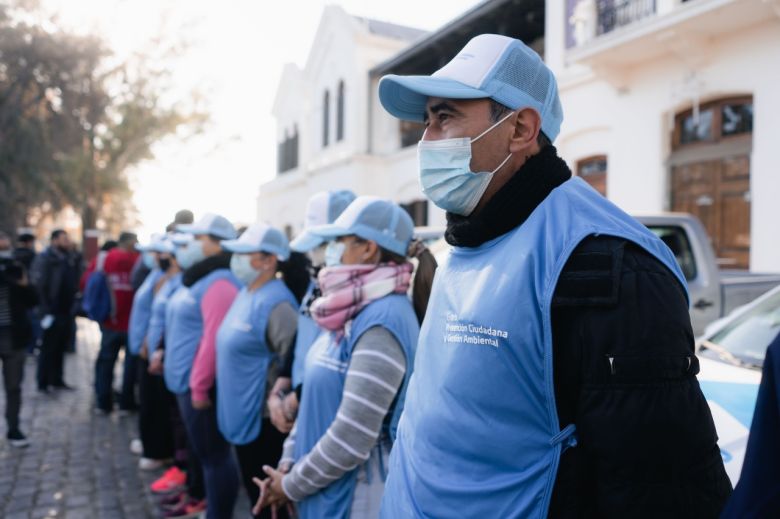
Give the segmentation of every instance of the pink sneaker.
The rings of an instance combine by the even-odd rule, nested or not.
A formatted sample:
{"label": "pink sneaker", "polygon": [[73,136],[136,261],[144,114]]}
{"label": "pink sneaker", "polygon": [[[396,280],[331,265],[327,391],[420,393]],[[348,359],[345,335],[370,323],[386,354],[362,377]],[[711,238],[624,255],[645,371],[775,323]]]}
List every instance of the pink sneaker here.
{"label": "pink sneaker", "polygon": [[186,483],[186,474],[177,467],[173,466],[168,470],[158,479],[150,485],[150,489],[153,493],[160,494],[167,494],[183,488]]}

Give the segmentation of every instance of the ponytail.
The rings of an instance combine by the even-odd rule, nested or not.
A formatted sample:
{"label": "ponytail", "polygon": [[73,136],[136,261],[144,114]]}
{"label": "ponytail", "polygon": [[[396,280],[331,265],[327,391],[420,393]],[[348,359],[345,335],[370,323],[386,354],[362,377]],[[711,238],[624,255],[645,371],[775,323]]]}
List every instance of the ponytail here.
{"label": "ponytail", "polygon": [[290,257],[285,261],[279,261],[277,265],[277,269],[282,275],[283,282],[293,294],[299,304],[307,292],[311,282],[310,271],[310,262],[306,255],[298,252],[291,252]]}
{"label": "ponytail", "polygon": [[431,292],[435,272],[438,266],[436,259],[427,247],[419,240],[413,240],[410,245],[408,255],[413,258],[417,259],[418,263],[413,283],[412,298],[414,309],[420,323],[424,320]]}
{"label": "ponytail", "polygon": [[395,263],[400,265],[410,259],[417,259],[416,271],[412,285],[412,301],[415,312],[419,322],[422,323],[426,312],[431,291],[434,275],[438,265],[436,259],[427,247],[419,240],[414,240],[410,243],[407,253],[407,258],[386,250],[380,247],[381,254],[380,263]]}

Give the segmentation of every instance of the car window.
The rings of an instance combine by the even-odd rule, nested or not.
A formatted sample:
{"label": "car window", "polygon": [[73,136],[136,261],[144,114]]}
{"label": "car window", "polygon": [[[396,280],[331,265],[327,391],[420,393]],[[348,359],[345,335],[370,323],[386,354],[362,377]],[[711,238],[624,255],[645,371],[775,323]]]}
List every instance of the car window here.
{"label": "car window", "polygon": [[647,227],[667,245],[674,255],[687,281],[689,281],[697,277],[697,271],[695,259],[689,239],[684,229],[678,226],[649,226]]}
{"label": "car window", "polygon": [[737,318],[712,336],[709,341],[722,347],[744,362],[760,366],[762,365],[768,345],[780,334],[780,290]]}

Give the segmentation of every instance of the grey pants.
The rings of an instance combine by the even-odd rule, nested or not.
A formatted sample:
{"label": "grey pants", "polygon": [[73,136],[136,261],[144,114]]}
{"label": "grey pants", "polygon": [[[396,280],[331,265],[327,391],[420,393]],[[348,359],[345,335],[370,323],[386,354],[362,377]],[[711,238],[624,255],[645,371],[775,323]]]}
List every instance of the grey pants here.
{"label": "grey pants", "polygon": [[17,429],[19,425],[19,416],[21,404],[21,388],[24,372],[24,366],[26,354],[24,349],[14,349],[12,345],[10,332],[6,330],[0,330],[0,359],[3,365],[3,376],[6,399],[6,410],[5,415],[9,431]]}

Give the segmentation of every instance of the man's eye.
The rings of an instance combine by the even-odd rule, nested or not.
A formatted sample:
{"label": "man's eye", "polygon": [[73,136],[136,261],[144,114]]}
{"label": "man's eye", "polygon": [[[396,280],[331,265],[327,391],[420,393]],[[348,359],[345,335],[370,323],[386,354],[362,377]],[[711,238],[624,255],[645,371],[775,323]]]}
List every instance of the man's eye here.
{"label": "man's eye", "polygon": [[438,113],[438,118],[439,122],[443,122],[449,118],[451,116],[448,114],[444,113],[440,113],[439,115]]}

